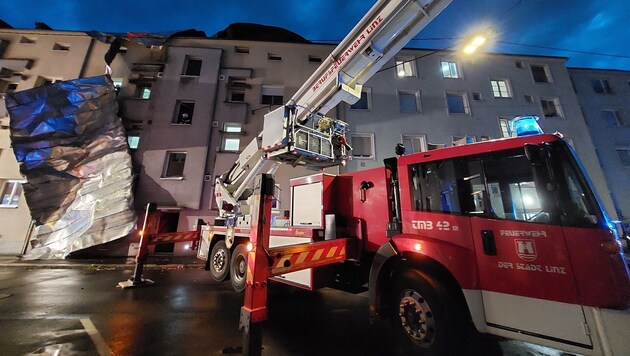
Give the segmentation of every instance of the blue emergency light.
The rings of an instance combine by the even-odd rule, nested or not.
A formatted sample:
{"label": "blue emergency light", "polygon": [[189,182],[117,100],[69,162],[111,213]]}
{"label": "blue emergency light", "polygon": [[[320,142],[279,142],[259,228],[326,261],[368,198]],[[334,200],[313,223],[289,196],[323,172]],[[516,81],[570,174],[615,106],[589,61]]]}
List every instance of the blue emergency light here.
{"label": "blue emergency light", "polygon": [[539,116],[519,116],[511,120],[510,125],[512,134],[514,134],[518,137],[525,136],[541,134],[543,133],[543,131],[537,122]]}

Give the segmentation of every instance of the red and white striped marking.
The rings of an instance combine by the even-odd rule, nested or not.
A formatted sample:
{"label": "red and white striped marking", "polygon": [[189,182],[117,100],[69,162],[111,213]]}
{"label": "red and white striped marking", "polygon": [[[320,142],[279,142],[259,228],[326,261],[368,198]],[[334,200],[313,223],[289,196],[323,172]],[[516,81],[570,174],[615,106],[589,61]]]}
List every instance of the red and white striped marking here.
{"label": "red and white striped marking", "polygon": [[166,233],[151,235],[149,238],[149,244],[152,245],[167,243],[172,243],[190,241],[195,241],[199,239],[199,232],[195,231],[191,231],[187,232],[180,232]]}

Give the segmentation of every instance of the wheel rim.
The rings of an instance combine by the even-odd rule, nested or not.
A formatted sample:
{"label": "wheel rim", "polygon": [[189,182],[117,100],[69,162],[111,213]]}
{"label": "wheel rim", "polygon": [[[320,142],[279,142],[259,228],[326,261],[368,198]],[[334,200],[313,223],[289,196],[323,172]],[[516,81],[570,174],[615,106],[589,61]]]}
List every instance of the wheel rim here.
{"label": "wheel rim", "polygon": [[246,270],[246,262],[245,257],[239,254],[236,261],[233,271],[233,277],[235,280],[240,282],[245,276]]}
{"label": "wheel rim", "polygon": [[227,255],[225,250],[223,249],[219,249],[214,255],[212,261],[212,265],[215,271],[219,272],[223,271],[226,265]]}
{"label": "wheel rim", "polygon": [[399,306],[399,316],[402,327],[408,337],[417,345],[426,347],[433,343],[435,336],[435,323],[433,313],[425,298],[415,291],[411,290],[405,290],[401,296]]}

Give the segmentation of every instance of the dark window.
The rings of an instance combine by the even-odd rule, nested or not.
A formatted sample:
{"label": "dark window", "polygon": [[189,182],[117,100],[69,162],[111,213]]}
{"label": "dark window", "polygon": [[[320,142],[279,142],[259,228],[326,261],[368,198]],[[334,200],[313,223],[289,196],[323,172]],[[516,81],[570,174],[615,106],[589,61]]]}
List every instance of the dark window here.
{"label": "dark window", "polygon": [[283,102],[284,87],[278,86],[273,86],[263,85],[261,89],[261,104],[268,105],[281,105]]}
{"label": "dark window", "polygon": [[250,51],[249,47],[240,46],[236,46],[235,49],[235,53],[247,54],[251,52]]}
{"label": "dark window", "polygon": [[453,114],[460,113],[469,114],[470,112],[467,99],[465,94],[459,93],[446,93],[446,97],[448,112],[449,114]]}
{"label": "dark window", "polygon": [[320,63],[322,62],[322,58],[317,56],[309,55],[308,58],[309,62],[314,63]]}
{"label": "dark window", "polygon": [[545,83],[550,82],[546,67],[542,65],[531,65],[531,69],[533,77],[535,82],[541,83]]}
{"label": "dark window", "polygon": [[172,124],[179,124],[190,125],[192,122],[195,104],[194,102],[190,102],[178,101],[176,109],[176,115],[173,119]]}
{"label": "dark window", "polygon": [[282,61],[282,56],[278,54],[270,53],[268,53],[268,60],[271,61]]}
{"label": "dark window", "polygon": [[188,76],[199,76],[201,72],[202,61],[201,59],[186,57],[185,65],[184,66],[184,70],[182,74]]}
{"label": "dark window", "polygon": [[603,79],[601,80],[592,80],[592,84],[593,90],[597,93],[608,94],[612,94],[613,92],[609,84],[608,80]]}
{"label": "dark window", "polygon": [[186,152],[167,152],[167,158],[163,173],[162,178],[182,178],[186,159]]}
{"label": "dark window", "polygon": [[455,175],[454,162],[450,160],[446,161],[436,161],[410,166],[410,172],[412,187],[413,209],[419,211],[454,213],[460,213],[460,207],[457,186],[457,180]]}
{"label": "dark window", "polygon": [[361,91],[361,98],[355,103],[351,105],[351,109],[356,110],[368,110],[369,108],[369,93],[365,91]]}

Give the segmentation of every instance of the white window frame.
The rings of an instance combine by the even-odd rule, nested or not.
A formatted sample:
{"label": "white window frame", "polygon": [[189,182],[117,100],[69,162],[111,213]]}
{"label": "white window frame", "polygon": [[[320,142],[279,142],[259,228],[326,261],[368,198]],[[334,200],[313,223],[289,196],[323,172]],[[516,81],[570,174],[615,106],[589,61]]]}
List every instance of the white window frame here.
{"label": "white window frame", "polygon": [[442,60],[440,63],[440,71],[443,79],[462,79],[462,75],[461,68],[458,62],[446,60]]}
{"label": "white window frame", "polygon": [[138,99],[145,100],[149,100],[151,96],[152,92],[152,85],[150,84],[137,84],[136,92],[136,96]]}
{"label": "white window frame", "polygon": [[396,57],[395,61],[396,69],[396,77],[401,78],[412,78],[417,76],[415,57]]}
{"label": "white window frame", "polygon": [[[563,119],[564,117],[563,111],[558,97],[541,97],[540,99],[540,103],[542,111],[542,116],[546,119],[556,119],[554,118]],[[544,113],[543,101],[550,102],[552,102],[557,116],[546,116]]]}
{"label": "white window frame", "polygon": [[[513,96],[509,80],[505,79],[491,79],[490,82],[493,95],[494,98],[502,99],[507,98],[512,98]],[[500,85],[503,84],[503,87]]]}
{"label": "white window frame", "polygon": [[[0,180],[2,183],[1,192],[2,196],[0,196],[0,208],[17,208],[23,193],[23,189],[21,185],[27,181],[21,180],[8,179],[6,180]],[[7,192],[7,187],[12,184],[13,185],[10,192],[8,192],[8,204],[3,203],[5,192]],[[17,194],[17,200],[14,204],[13,201],[15,198]]]}
{"label": "white window frame", "polygon": [[351,151],[352,159],[369,160],[374,160],[376,159],[375,150],[375,140],[374,142],[375,137],[374,133],[360,133],[356,132],[354,133],[349,133],[350,143],[351,147],[352,147],[355,137],[366,138],[370,139],[369,140],[371,153],[370,156],[356,156],[354,155],[354,151]]}
{"label": "white window frame", "polygon": [[[367,108],[353,108],[353,106],[357,103],[350,105],[350,110],[355,111],[371,111],[372,107],[371,88],[369,88],[363,87],[362,90],[361,94],[365,93],[366,94],[367,102]],[[358,103],[360,100],[356,102]]]}
{"label": "white window frame", "polygon": [[[161,179],[183,180],[182,179],[184,178],[185,164],[187,157],[187,152],[185,151],[167,151],[165,161],[162,172]],[[169,170],[169,165],[171,162],[171,155],[175,155],[173,154],[183,154],[184,156],[184,166],[182,167],[182,171],[181,175],[167,176],[167,174]]]}
{"label": "white window frame", "polygon": [[[399,105],[399,111],[402,113],[421,113],[422,111],[421,100],[421,94],[420,90],[397,90],[397,94]],[[406,95],[413,96],[415,103],[415,110],[411,111],[403,111],[403,108],[401,100],[403,95]]]}
{"label": "white window frame", "polygon": [[[616,147],[615,149],[619,157],[620,163],[622,166],[622,167],[627,169],[630,168],[630,147]],[[620,153],[621,152],[627,152],[625,153],[628,157],[628,161],[629,159],[628,165],[624,164],[623,159]]]}
{"label": "white window frame", "polygon": [[[276,85],[262,85],[261,90],[260,101],[262,105],[282,105],[284,101],[284,97],[285,87]],[[275,99],[271,99],[271,103],[263,103],[263,97],[268,96],[274,98],[281,97],[281,102],[279,103],[275,102]]]}
{"label": "white window frame", "polygon": [[[411,141],[412,147],[405,146],[405,154],[410,154],[419,152],[423,152],[428,150],[428,145],[426,135],[422,134],[401,134],[401,141],[403,144],[407,141]],[[418,147],[415,145],[413,145],[415,139],[418,141]]]}
{"label": "white window frame", "polygon": [[[241,141],[240,137],[236,137],[232,135],[227,135],[223,137],[222,136],[221,145],[221,149],[220,147],[221,152],[240,152],[240,145]],[[229,145],[234,142],[236,142],[237,147],[233,149],[228,148]]]}
{"label": "white window frame", "polygon": [[[468,99],[467,94],[466,92],[445,92],[445,98],[447,113],[450,115],[471,115],[471,112],[470,103]],[[462,98],[463,102],[464,112],[451,112],[448,103],[448,97],[450,96],[458,96]]]}
{"label": "white window frame", "polygon": [[[530,64],[530,74],[531,72],[533,82],[539,84],[553,83],[553,79],[548,65],[544,64],[543,64],[534,63]],[[543,82],[535,80],[534,72],[533,71],[532,67],[542,67],[546,76],[547,80]]]}
{"label": "white window frame", "polygon": [[498,120],[501,136],[503,138],[507,138],[511,137],[510,123],[510,119],[500,117]]}

